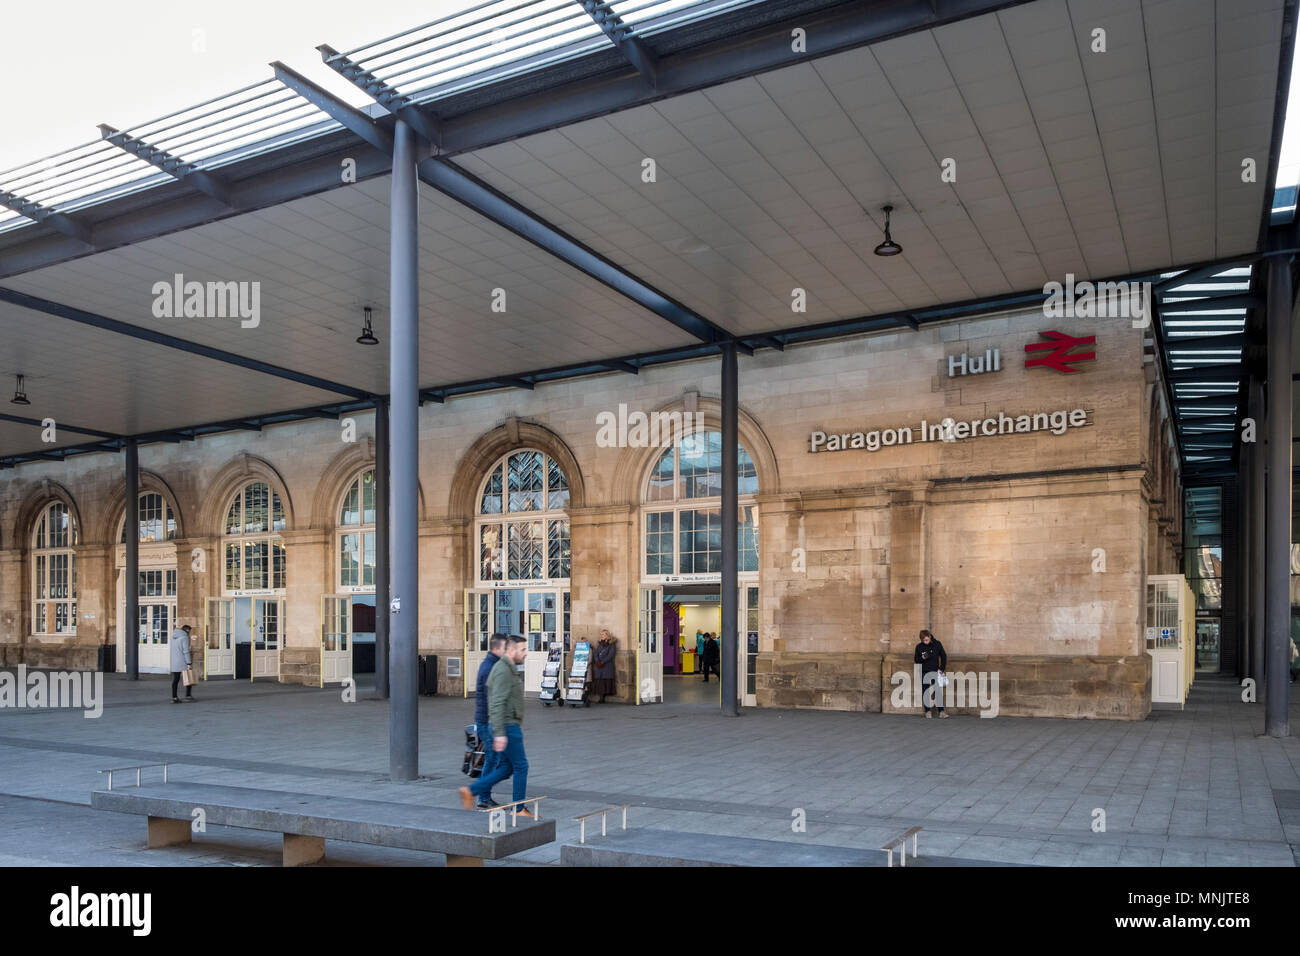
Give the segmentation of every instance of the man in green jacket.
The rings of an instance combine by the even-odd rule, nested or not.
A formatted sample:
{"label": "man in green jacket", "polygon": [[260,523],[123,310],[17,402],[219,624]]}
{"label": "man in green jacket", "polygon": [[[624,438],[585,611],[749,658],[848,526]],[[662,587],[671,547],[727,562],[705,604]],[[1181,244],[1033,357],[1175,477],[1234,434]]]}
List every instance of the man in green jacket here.
{"label": "man in green jacket", "polygon": [[[522,729],[524,714],[524,680],[522,668],[527,652],[527,638],[513,634],[508,638],[504,652],[489,674],[486,683],[488,702],[488,723],[494,731],[493,749],[499,756],[496,766],[469,786],[461,787],[459,791],[464,809],[472,811],[476,799],[488,793],[500,781],[513,776],[513,801],[517,802],[526,799],[528,764],[524,748]],[[521,808],[517,812],[517,816],[529,818],[534,815]]]}

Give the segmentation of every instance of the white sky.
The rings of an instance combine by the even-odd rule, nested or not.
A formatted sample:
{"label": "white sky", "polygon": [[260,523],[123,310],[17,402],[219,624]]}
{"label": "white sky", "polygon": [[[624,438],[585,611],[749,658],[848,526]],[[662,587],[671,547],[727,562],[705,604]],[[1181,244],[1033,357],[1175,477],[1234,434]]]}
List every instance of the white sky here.
{"label": "white sky", "polygon": [[[36,0],[14,1],[4,11],[9,82],[0,89],[0,171],[98,139],[98,122],[126,128],[272,76],[267,63],[277,58],[355,105],[369,100],[321,62],[314,46],[325,42],[343,51],[474,5],[480,0],[223,0],[219,3],[184,0]],[[1294,70],[1278,183],[1291,185],[1300,179],[1300,70]],[[201,31],[202,51],[195,50],[195,31]]]}

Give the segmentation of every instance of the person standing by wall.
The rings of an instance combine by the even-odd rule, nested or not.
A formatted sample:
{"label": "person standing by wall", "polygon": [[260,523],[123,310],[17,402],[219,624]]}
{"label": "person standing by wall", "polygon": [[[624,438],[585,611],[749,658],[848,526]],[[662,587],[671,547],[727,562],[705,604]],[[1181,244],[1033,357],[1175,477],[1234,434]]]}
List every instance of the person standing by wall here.
{"label": "person standing by wall", "polygon": [[704,676],[703,681],[707,683],[711,671],[720,678],[719,662],[720,656],[718,643],[713,633],[707,633],[705,637],[705,642],[703,652],[703,670]]}
{"label": "person standing by wall", "polygon": [[[473,810],[475,799],[490,793],[493,786],[508,777],[513,777],[513,803],[525,800],[529,764],[525,753],[522,729],[524,714],[524,681],[522,666],[527,654],[527,638],[512,634],[507,640],[504,653],[489,673],[486,684],[488,703],[488,721],[495,735],[492,745],[499,759],[491,774],[485,773],[471,785],[459,788],[463,809]],[[515,815],[531,819],[534,814],[519,808]]]}
{"label": "person standing by wall", "polygon": [[[501,756],[492,748],[493,734],[489,719],[487,681],[489,674],[502,657],[506,643],[506,636],[497,632],[490,638],[488,652],[477,673],[475,715],[476,733],[486,752],[480,778],[488,777],[499,762]],[[487,809],[499,805],[493,800],[490,789],[478,799],[478,809]]]}
{"label": "person standing by wall", "polygon": [[923,629],[920,633],[920,640],[914,652],[914,663],[920,663],[922,670],[922,699],[926,719],[933,718],[929,704],[933,702],[937,707],[940,717],[946,719],[949,715],[944,713],[942,688],[939,679],[946,669],[947,663],[946,653],[942,645],[929,630]]}
{"label": "person standing by wall", "polygon": [[600,694],[598,703],[603,703],[606,696],[616,696],[616,669],[615,665],[616,643],[608,629],[601,629],[599,640],[593,655],[593,681],[591,689],[591,695]]}
{"label": "person standing by wall", "polygon": [[[174,628],[171,634],[169,642],[170,668],[172,679],[172,703],[180,703],[181,699],[177,695],[178,687],[184,671],[192,666],[192,658],[190,644],[191,625]],[[187,685],[185,691],[185,701],[193,702],[192,685]]]}

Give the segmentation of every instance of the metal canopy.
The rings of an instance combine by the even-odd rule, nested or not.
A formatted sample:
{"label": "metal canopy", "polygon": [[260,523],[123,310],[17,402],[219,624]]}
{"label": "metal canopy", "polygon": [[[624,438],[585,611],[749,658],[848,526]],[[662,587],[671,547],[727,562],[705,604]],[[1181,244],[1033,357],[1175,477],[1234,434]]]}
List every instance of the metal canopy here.
{"label": "metal canopy", "polygon": [[[1294,24],[1295,0],[1184,1],[1136,6],[1097,1],[830,3],[809,2],[534,3],[485,5],[343,54],[323,46],[326,62],[372,94],[376,104],[360,111],[309,93],[316,84],[276,64],[275,78],[72,151],[0,175],[13,207],[39,202],[39,221],[0,216],[0,326],[22,331],[13,361],[56,352],[66,340],[122,332],[150,362],[126,361],[77,373],[57,361],[23,370],[43,402],[58,393],[68,419],[107,435],[179,437],[361,407],[384,388],[384,356],[354,343],[362,306],[387,301],[387,174],[393,117],[405,118],[429,139],[421,198],[421,380],[426,401],[589,374],[630,373],[655,364],[714,354],[734,336],[741,351],[920,324],[1037,302],[1047,280],[1160,275],[1254,259],[1274,199],[1267,183],[1240,183],[1238,156],[1275,167],[1284,21]],[[1220,381],[1191,374],[1203,357],[1218,376],[1241,359],[1231,324],[1188,325],[1202,318],[1173,287],[1160,290],[1162,346],[1180,411],[1205,427],[1179,427],[1191,461],[1221,461],[1211,422],[1234,414],[1193,403],[1220,397]],[[152,284],[172,279],[258,282],[263,294],[261,325],[155,318],[149,311]],[[49,456],[26,426],[7,421],[0,429],[0,465]],[[872,257],[885,201],[897,207],[892,226],[906,253],[889,261]],[[1213,316],[1228,321],[1259,289],[1224,290]],[[1089,51],[1089,23],[1106,22],[1112,46],[1103,57]],[[67,325],[74,310],[93,316],[94,333]],[[792,50],[793,27],[806,30],[807,50]],[[503,313],[487,306],[497,289],[510,300]],[[790,309],[794,289],[807,293],[806,312]],[[956,182],[939,176],[947,157],[956,159]],[[224,385],[207,388],[217,358]],[[127,353],[106,341],[96,354]]]}

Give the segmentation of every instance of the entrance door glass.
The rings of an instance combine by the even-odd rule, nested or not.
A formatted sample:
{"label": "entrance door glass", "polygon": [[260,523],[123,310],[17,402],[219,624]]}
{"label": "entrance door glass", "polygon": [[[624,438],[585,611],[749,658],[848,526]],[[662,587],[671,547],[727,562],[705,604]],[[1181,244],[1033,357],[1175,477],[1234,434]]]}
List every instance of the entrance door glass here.
{"label": "entrance door glass", "polygon": [[469,688],[475,686],[478,670],[486,656],[488,647],[488,641],[492,633],[492,592],[487,590],[466,590],[465,595],[464,626],[465,630],[464,647],[463,696],[467,697]]}
{"label": "entrance door glass", "polygon": [[636,698],[639,703],[654,703],[663,701],[662,657],[662,587],[640,588],[638,606],[637,681]]}
{"label": "entrance door glass", "polygon": [[1199,619],[1196,623],[1196,653],[1195,666],[1197,671],[1204,671],[1216,672],[1220,670],[1220,621],[1216,619]]}
{"label": "entrance door glass", "polygon": [[351,627],[351,598],[347,596],[337,596],[323,595],[322,600],[322,620],[320,678],[321,684],[345,682],[352,674]]}
{"label": "entrance door glass", "polygon": [[207,607],[205,645],[205,678],[217,676],[234,676],[234,602],[228,599],[207,598]]}
{"label": "entrance door glass", "polygon": [[251,629],[252,649],[252,665],[250,679],[279,676],[280,650],[283,638],[284,616],[284,601],[272,598],[253,598],[252,603]]}
{"label": "entrance door glass", "polygon": [[758,586],[745,585],[740,588],[740,600],[738,606],[738,621],[740,625],[738,638],[739,662],[739,696],[743,706],[756,706],[756,664],[758,653],[759,615]]}

